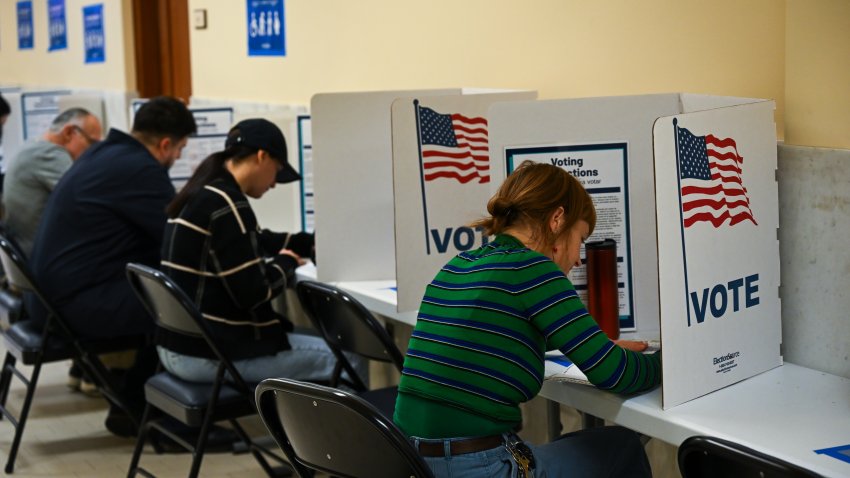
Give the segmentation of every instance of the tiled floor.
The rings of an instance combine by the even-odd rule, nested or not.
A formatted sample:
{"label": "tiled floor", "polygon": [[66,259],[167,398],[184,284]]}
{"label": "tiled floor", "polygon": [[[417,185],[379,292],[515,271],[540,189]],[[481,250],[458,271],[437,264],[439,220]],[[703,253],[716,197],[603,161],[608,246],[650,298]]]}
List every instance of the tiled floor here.
{"label": "tiled floor", "polygon": [[[134,444],[133,439],[115,437],[104,428],[103,423],[107,410],[106,402],[100,398],[90,398],[78,392],[74,392],[65,386],[68,367],[67,362],[44,365],[18,456],[13,476],[18,478],[43,477],[117,477],[126,476]],[[265,477],[266,475],[250,454],[214,453],[205,455],[201,469],[201,476],[222,478],[243,477]],[[158,477],[186,477],[191,459],[188,453],[156,455],[149,445],[142,455],[142,465]],[[0,422],[0,468],[5,465],[13,436],[13,427],[5,419]],[[23,401],[24,388],[20,381],[15,380],[7,403],[17,409]],[[257,417],[242,422],[251,435],[262,435],[265,429]],[[5,350],[0,344],[0,353],[5,357]]]}

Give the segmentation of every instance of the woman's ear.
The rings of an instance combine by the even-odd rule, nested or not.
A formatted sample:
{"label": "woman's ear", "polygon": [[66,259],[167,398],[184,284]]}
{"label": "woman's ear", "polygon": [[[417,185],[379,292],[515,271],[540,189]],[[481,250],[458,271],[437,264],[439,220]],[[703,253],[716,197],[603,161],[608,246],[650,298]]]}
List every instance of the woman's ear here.
{"label": "woman's ear", "polygon": [[549,223],[551,232],[557,234],[561,231],[562,224],[564,220],[565,209],[560,205],[551,215]]}
{"label": "woman's ear", "polygon": [[262,164],[266,161],[273,161],[273,159],[269,153],[265,150],[261,149],[257,151],[257,155],[258,163]]}

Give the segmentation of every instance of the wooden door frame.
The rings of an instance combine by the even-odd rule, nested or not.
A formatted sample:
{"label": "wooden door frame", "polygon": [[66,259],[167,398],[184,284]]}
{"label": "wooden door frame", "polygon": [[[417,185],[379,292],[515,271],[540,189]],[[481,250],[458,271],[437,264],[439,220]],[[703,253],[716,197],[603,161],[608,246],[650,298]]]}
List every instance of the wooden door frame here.
{"label": "wooden door frame", "polygon": [[137,92],[142,98],[164,95],[174,96],[188,101],[192,93],[189,39],[189,23],[188,0],[132,0]]}

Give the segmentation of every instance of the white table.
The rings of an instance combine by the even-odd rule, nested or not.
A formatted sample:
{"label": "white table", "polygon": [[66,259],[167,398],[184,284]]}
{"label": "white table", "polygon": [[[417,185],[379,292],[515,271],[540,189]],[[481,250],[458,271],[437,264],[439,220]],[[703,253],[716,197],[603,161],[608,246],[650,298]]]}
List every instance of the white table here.
{"label": "white table", "polygon": [[850,477],[850,463],[822,454],[816,454],[814,450],[850,445],[850,380],[792,364],[787,364],[667,410],[661,408],[661,388],[628,399],[581,384],[546,381],[541,392],[543,397],[618,424],[677,446],[688,437],[695,435],[708,435],[727,439],[815,471],[825,476]]}
{"label": "white table", "polygon": [[[817,454],[813,450],[850,446],[850,380],[792,364],[787,364],[667,410],[662,410],[661,388],[633,397],[623,397],[588,386],[564,382],[545,381],[540,396],[677,446],[689,436],[706,435],[727,439],[812,470],[827,477],[850,477],[850,463],[825,454]],[[397,297],[394,280],[371,281],[335,282],[336,286],[351,294],[373,312],[409,325],[415,325],[416,312],[396,313]],[[316,279],[315,268],[305,266],[297,270],[298,279]]]}

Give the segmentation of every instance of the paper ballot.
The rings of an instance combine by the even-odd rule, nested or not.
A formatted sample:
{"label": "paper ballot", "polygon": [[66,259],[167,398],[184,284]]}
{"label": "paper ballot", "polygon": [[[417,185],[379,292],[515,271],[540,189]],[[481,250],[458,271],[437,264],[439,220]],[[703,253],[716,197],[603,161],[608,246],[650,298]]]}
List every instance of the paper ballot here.
{"label": "paper ballot", "polygon": [[[578,383],[593,386],[584,373],[559,350],[545,352],[544,371],[544,379],[548,380],[563,381]],[[646,343],[646,348],[642,353],[653,353],[660,349],[660,342],[657,340],[640,340]]]}
{"label": "paper ballot", "polygon": [[574,382],[592,386],[584,373],[561,352],[558,350],[545,353],[545,360],[544,379],[550,380]]}

